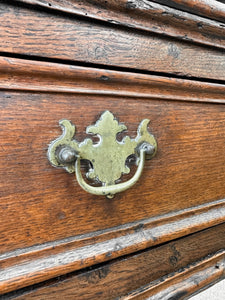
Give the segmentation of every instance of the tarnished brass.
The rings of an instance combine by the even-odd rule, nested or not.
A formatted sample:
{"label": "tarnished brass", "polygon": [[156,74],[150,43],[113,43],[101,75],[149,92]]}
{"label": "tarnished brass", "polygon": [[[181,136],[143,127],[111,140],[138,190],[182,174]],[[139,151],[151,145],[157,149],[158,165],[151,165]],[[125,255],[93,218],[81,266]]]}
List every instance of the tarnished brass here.
{"label": "tarnished brass", "polygon": [[[147,126],[150,120],[144,119],[139,125],[136,138],[132,139],[126,135],[121,141],[117,141],[117,134],[127,129],[125,125],[120,123],[116,120],[111,112],[105,111],[95,125],[87,126],[86,133],[97,135],[100,140],[95,144],[89,137],[80,143],[73,138],[75,131],[75,127],[69,120],[62,120],[58,123],[62,126],[63,131],[62,135],[50,144],[48,151],[48,158],[52,165],[56,167],[62,167],[71,173],[75,171],[76,177],[79,184],[83,189],[90,193],[98,195],[104,195],[111,199],[117,193],[126,190],[137,182],[143,170],[145,158],[150,159],[156,154],[157,148],[157,144],[155,138],[148,131]],[[126,182],[116,183],[122,175],[130,173],[130,167],[126,164],[127,158],[132,155],[135,155],[137,168],[135,175]],[[83,179],[80,168],[80,160],[88,160],[90,163],[90,167],[86,176],[96,182],[102,184],[102,186],[94,186],[90,185]]]}

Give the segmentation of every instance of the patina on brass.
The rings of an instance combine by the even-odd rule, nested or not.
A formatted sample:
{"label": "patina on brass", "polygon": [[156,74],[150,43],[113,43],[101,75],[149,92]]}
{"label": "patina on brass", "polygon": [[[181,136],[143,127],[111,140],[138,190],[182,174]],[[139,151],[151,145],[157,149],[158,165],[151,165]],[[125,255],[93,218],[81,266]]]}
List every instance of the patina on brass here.
{"label": "patina on brass", "polygon": [[[139,125],[136,138],[132,139],[126,135],[121,141],[117,141],[117,134],[127,129],[125,125],[120,123],[116,120],[111,112],[105,111],[95,125],[87,127],[86,133],[90,134],[97,135],[99,139],[98,143],[93,143],[92,139],[88,138],[81,142],[76,141],[73,137],[75,133],[75,127],[69,120],[62,120],[58,123],[62,126],[63,131],[62,135],[50,144],[48,151],[48,158],[52,165],[56,167],[63,167],[70,173],[75,172],[78,183],[83,189],[90,193],[98,195],[104,195],[111,199],[117,193],[126,190],[137,182],[143,170],[145,158],[150,159],[156,154],[157,148],[157,144],[155,138],[148,131],[147,126],[150,120],[144,119]],[[126,182],[116,183],[123,174],[128,174],[130,169],[126,162],[127,158],[132,155],[136,155],[137,170],[133,177]],[[88,160],[90,163],[90,168],[86,176],[94,181],[102,184],[102,186],[90,186],[83,178],[80,169],[80,160]]]}

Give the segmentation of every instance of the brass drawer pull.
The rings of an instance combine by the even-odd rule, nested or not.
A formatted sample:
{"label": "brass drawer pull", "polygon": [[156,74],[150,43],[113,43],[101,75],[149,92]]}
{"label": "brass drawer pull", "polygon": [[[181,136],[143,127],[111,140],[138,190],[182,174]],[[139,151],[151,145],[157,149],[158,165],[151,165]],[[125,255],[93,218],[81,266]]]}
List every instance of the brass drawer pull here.
{"label": "brass drawer pull", "polygon": [[[78,183],[84,190],[92,194],[99,195],[104,195],[111,199],[117,193],[124,191],[135,184],[139,179],[143,169],[145,159],[151,159],[156,154],[157,148],[157,144],[154,136],[149,133],[147,127],[149,120],[145,118],[140,124],[137,131],[137,135],[135,139],[125,136],[121,142],[116,139],[117,134],[127,129],[126,125],[118,123],[111,112],[105,111],[95,125],[87,126],[86,133],[97,135],[99,139],[98,143],[94,144],[92,140],[88,138],[79,143],[73,137],[75,133],[75,127],[69,120],[62,120],[58,123],[62,126],[63,131],[62,135],[51,143],[48,150],[48,159],[54,167],[63,167],[70,173],[75,172]],[[131,170],[126,164],[126,160],[130,155],[135,155],[136,159],[137,168],[136,172],[132,178],[125,182],[116,184],[116,181],[119,180],[122,174],[128,174]],[[86,176],[98,183],[102,183],[102,186],[91,186],[83,179],[80,168],[80,160],[88,160],[90,163],[90,167]]]}

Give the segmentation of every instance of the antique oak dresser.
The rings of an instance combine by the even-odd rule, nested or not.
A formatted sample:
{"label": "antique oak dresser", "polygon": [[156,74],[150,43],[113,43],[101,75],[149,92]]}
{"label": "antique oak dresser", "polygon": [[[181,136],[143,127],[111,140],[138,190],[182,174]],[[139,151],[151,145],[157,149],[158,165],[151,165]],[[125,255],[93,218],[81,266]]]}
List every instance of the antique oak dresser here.
{"label": "antique oak dresser", "polygon": [[137,0],[20,0],[0,2],[0,209],[0,299],[144,299],[159,300],[186,299],[224,278],[225,273],[225,1],[201,0],[164,0],[159,1]]}

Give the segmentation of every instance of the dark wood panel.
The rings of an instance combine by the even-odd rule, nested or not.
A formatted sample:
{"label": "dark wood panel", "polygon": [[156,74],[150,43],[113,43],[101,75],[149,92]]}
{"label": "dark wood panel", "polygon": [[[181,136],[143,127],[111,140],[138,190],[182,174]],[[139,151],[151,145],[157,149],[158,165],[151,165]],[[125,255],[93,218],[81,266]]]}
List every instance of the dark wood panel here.
{"label": "dark wood panel", "polygon": [[140,31],[123,29],[119,26],[109,26],[106,24],[95,24],[91,21],[81,19],[58,16],[38,11],[34,11],[8,5],[1,4],[0,8],[1,20],[0,51],[14,53],[62,59],[121,67],[134,68],[157,72],[171,73],[189,77],[191,76],[224,80],[225,78],[224,72],[225,58],[224,52],[218,49],[206,48],[191,43],[183,42],[157,35],[144,33]]}
{"label": "dark wood panel", "polygon": [[[77,235],[106,228],[112,227],[210,202],[210,201],[225,198],[225,157],[224,153],[225,149],[225,106],[213,104],[185,103],[169,101],[138,101],[138,112],[136,99],[94,96],[90,95],[22,93],[4,92],[1,95],[1,139],[2,143],[1,162],[1,210],[4,216],[1,220],[2,235],[1,248],[2,252],[62,238],[66,236]],[[57,124],[58,120],[65,118],[71,120],[76,124],[78,141],[85,137],[85,128],[97,120],[101,112],[107,109],[111,111],[128,126],[128,134],[134,137],[139,123],[143,119],[148,117],[151,121],[150,129],[158,141],[159,149],[156,157],[146,164],[141,180],[132,188],[124,193],[118,194],[114,200],[110,201],[102,197],[87,194],[77,185],[72,175],[51,167],[46,157],[47,144],[60,134],[61,130]]]}
{"label": "dark wood panel", "polygon": [[[49,1],[43,0],[20,0],[19,2],[29,3],[37,7],[48,9],[49,11],[62,12],[66,12],[70,14],[92,18],[96,20],[101,20],[111,24],[115,24],[170,36],[183,40],[193,41],[215,47],[224,48],[225,44],[224,28],[224,24],[212,21],[212,18],[216,18],[224,23],[224,5],[220,3],[213,1],[206,5],[201,3],[203,1],[164,1],[166,5],[177,4],[182,5],[182,11],[158,4],[151,1],[123,0],[106,0],[92,1],[86,0],[80,1],[66,0],[62,1],[58,0],[53,0]],[[191,7],[191,11],[201,13],[210,19],[204,18],[184,12]]]}
{"label": "dark wood panel", "polygon": [[[144,294],[140,299],[146,299],[150,289],[153,294],[161,293],[164,300],[168,296],[176,296],[182,289],[186,296],[195,291],[197,286],[201,288],[210,283],[223,277],[224,268],[220,262],[224,255],[219,254],[200,263],[195,262],[225,247],[225,225],[223,224],[196,234],[172,242],[165,245],[148,250],[140,254],[134,255],[124,259],[118,260],[77,275],[73,274],[56,279],[40,288],[35,290],[31,289],[22,295],[15,296],[16,299],[44,299],[45,297],[49,299],[113,299],[125,295],[133,290],[140,288],[137,292],[122,299],[133,299]],[[162,277],[180,269],[179,273],[174,273],[167,277]],[[184,282],[185,279],[189,279],[189,285]],[[180,284],[176,290],[173,284]],[[169,288],[170,290],[167,295],[165,290]],[[187,266],[194,262],[194,266]],[[183,285],[179,282],[183,280]],[[195,277],[196,281],[192,282]]]}

